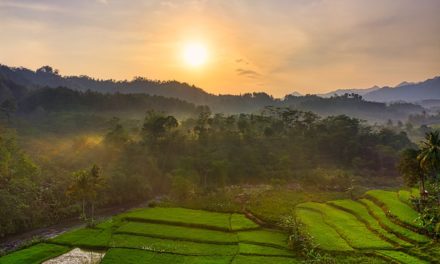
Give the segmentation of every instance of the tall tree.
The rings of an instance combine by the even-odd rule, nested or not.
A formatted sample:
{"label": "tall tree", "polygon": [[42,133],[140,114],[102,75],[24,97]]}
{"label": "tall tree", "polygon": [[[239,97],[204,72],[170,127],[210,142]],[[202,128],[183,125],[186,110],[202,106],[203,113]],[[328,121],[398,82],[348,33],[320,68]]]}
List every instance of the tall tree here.
{"label": "tall tree", "polygon": [[440,135],[439,131],[434,131],[426,134],[426,138],[421,144],[421,151],[417,158],[420,163],[421,168],[435,179],[438,198],[438,202],[440,205],[440,193],[438,189],[439,188],[440,156]]}
{"label": "tall tree", "polygon": [[16,103],[12,100],[8,99],[4,101],[3,101],[0,106],[0,111],[1,111],[6,115],[8,122],[9,124],[10,122],[11,114],[15,112],[17,108]]}
{"label": "tall tree", "polygon": [[426,198],[425,179],[425,174],[417,158],[421,151],[414,149],[407,149],[402,152],[399,162],[398,168],[403,178],[406,185],[411,187],[418,183],[419,183],[419,187],[420,195],[422,199]]}
{"label": "tall tree", "polygon": [[73,173],[73,178],[74,178],[72,183],[69,187],[67,194],[74,197],[80,201],[81,201],[81,207],[82,211],[80,217],[85,220],[87,219],[85,210],[88,193],[90,186],[90,174],[85,170],[80,170],[78,171]]}
{"label": "tall tree", "polygon": [[85,220],[87,220],[86,210],[85,209],[87,201],[91,204],[91,221],[93,225],[94,219],[94,213],[96,200],[98,193],[104,186],[104,180],[102,176],[101,169],[97,165],[93,165],[90,170],[79,170],[73,174],[74,180],[71,186],[69,187],[68,194],[73,196],[80,200],[82,205],[82,212],[81,217]]}

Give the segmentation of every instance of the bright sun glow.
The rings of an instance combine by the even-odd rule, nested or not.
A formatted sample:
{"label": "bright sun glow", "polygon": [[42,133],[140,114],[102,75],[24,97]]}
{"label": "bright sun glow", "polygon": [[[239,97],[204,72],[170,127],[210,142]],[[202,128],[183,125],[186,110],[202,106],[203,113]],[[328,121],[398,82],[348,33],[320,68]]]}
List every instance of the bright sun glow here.
{"label": "bright sun glow", "polygon": [[207,57],[207,50],[205,46],[203,44],[199,43],[188,43],[184,48],[183,52],[183,56],[185,63],[191,66],[196,67],[200,66],[206,63]]}

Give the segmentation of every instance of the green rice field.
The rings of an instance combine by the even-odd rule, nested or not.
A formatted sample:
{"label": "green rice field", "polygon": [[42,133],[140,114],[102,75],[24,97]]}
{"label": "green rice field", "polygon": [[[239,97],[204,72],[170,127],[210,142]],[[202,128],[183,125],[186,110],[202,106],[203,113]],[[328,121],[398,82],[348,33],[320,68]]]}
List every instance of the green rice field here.
{"label": "green rice field", "polygon": [[438,247],[434,245],[423,246],[432,239],[422,234],[419,223],[416,221],[418,214],[411,206],[411,199],[417,197],[417,189],[408,191],[402,190],[397,192],[377,190],[368,191],[361,200],[335,200],[324,203],[308,202],[302,203],[296,206],[296,216],[304,225],[306,230],[320,249],[328,251],[338,251],[342,252],[350,250],[370,252],[390,263],[438,263],[438,257],[435,253]]}
{"label": "green rice field", "polygon": [[121,214],[99,224],[94,228],[81,228],[67,232],[47,241],[25,249],[17,251],[0,258],[0,263],[41,263],[46,260],[59,256],[74,248],[79,248],[90,251],[106,252],[101,263],[185,263],[206,264],[253,263],[299,263],[298,257],[287,247],[288,235],[284,232],[261,227],[241,214],[235,213],[219,213],[179,208],[144,208]]}
{"label": "green rice field", "polygon": [[[0,258],[0,264],[27,263],[38,264],[61,255],[75,248],[80,248],[86,251],[105,253],[100,263],[109,264],[154,263],[217,264],[291,264],[304,262],[304,255],[289,249],[289,234],[285,231],[260,226],[242,214],[234,213],[222,213],[180,208],[141,208],[121,214],[98,224],[93,228],[83,228],[75,229],[48,240],[11,253]],[[292,213],[302,224],[305,233],[309,234],[318,250],[325,254],[329,254],[338,263],[437,263],[440,255],[440,247],[428,237],[422,234],[413,219],[417,213],[411,207],[411,201],[417,194],[417,190],[403,190],[396,192],[376,190],[367,192],[360,200],[350,200],[346,199],[323,202],[303,202],[292,208]]]}

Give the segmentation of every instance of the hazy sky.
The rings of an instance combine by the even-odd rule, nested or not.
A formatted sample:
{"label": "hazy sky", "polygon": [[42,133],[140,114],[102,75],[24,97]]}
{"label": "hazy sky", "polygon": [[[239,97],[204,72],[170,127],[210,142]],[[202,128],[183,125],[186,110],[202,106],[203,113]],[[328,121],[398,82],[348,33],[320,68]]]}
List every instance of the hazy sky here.
{"label": "hazy sky", "polygon": [[[303,93],[318,93],[340,88],[364,88],[376,85],[394,85],[404,80],[411,81],[423,80],[440,74],[440,0],[162,0],[0,0],[0,63],[12,66],[22,66],[35,69],[43,65],[50,65],[60,70],[62,75],[78,75],[83,74],[98,78],[129,79],[138,76],[164,80],[173,79],[194,84],[212,93],[230,93],[235,94],[253,91],[264,91],[277,96],[296,91]],[[208,54],[207,63],[199,67],[191,67],[183,60],[182,48],[189,42],[198,42],[205,46]]]}

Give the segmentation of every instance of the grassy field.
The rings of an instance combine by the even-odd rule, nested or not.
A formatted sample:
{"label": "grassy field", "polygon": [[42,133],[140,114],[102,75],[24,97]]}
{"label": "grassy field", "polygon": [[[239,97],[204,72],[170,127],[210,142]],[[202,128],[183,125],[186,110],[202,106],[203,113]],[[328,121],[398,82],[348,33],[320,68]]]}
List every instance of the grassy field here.
{"label": "grassy field", "polygon": [[178,226],[159,224],[148,223],[128,222],[116,230],[116,233],[132,234],[139,235],[143,235],[153,237],[175,239],[200,242],[206,242],[228,244],[233,244],[238,242],[238,238],[236,233],[212,230]]}
{"label": "grassy field", "polygon": [[261,263],[274,259],[278,259],[285,263],[297,263],[295,254],[287,248],[287,234],[277,230],[264,229],[241,214],[233,213],[218,213],[178,208],[149,208],[147,209],[139,209],[116,216],[99,224],[94,228],[81,228],[70,231],[51,239],[44,244],[39,244],[27,249],[18,251],[0,258],[0,263],[37,263],[60,255],[72,248],[79,247],[87,250],[107,251],[102,263],[214,263],[242,263],[246,259],[255,263]]}
{"label": "grassy field", "polygon": [[[206,211],[181,208],[165,208],[158,207],[145,210],[141,209],[132,211],[122,215],[121,217],[127,219],[137,221],[144,221],[161,223],[179,225],[184,225],[207,228],[210,228],[222,230],[231,230],[231,214],[211,212]],[[247,223],[252,224],[253,222],[247,219],[237,219],[238,224],[242,225]],[[246,220],[250,221],[250,223],[246,221]]]}
{"label": "grassy field", "polygon": [[426,264],[430,263],[430,262],[422,260],[413,256],[412,256],[400,251],[386,250],[377,250],[376,253],[380,255],[382,255],[390,259],[391,260],[397,261],[403,264]]}
{"label": "grassy field", "polygon": [[330,226],[324,222],[323,218],[321,213],[316,211],[305,208],[297,207],[296,212],[297,217],[304,223],[306,231],[311,235],[314,240],[318,245],[318,247],[324,250],[333,251],[349,251],[353,250],[343,238]]}
{"label": "grassy field", "polygon": [[325,203],[309,202],[302,203],[296,206],[296,216],[305,226],[307,231],[322,250],[346,252],[349,247],[373,252],[388,262],[401,263],[438,263],[437,250],[440,254],[439,247],[435,242],[425,246],[423,245],[431,240],[427,237],[412,230],[417,224],[413,221],[417,216],[417,212],[410,206],[412,197],[417,197],[417,190],[393,192],[389,191],[373,190],[366,193],[365,197],[356,201],[347,199],[330,201]]}
{"label": "grassy field", "polygon": [[244,243],[239,243],[239,253],[241,254],[248,255],[269,256],[281,256],[292,257],[293,253],[290,251],[286,249],[282,249],[271,247],[252,244]]}
{"label": "grassy field", "polygon": [[0,264],[16,264],[20,263],[27,264],[39,264],[44,261],[58,256],[65,253],[71,249],[65,246],[56,245],[52,244],[40,243],[22,250],[14,252],[5,256],[0,258]]}
{"label": "grassy field", "polygon": [[287,246],[288,237],[286,233],[273,231],[273,230],[254,230],[250,231],[244,231],[238,232],[238,238],[240,242],[250,243],[264,245],[279,247],[286,248]]}
{"label": "grassy field", "polygon": [[398,194],[395,192],[379,190],[372,190],[367,192],[366,193],[366,197],[371,199],[375,202],[382,206],[390,215],[395,217],[399,221],[405,224],[419,228],[421,227],[421,223],[417,221],[418,213],[412,208],[407,203],[400,200]]}
{"label": "grassy field", "polygon": [[300,208],[305,208],[318,211],[323,215],[324,222],[333,228],[351,247],[359,249],[393,248],[393,245],[386,241],[385,241],[371,231],[352,214],[335,208],[326,204],[320,203],[309,202],[299,205]]}
{"label": "grassy field", "polygon": [[110,229],[99,229],[84,228],[80,229],[65,233],[51,240],[51,242],[59,244],[63,244],[72,246],[89,248],[100,249],[104,249],[108,247],[112,234]]}
{"label": "grassy field", "polygon": [[[241,214],[235,213],[221,213],[179,208],[143,208],[124,213],[100,223],[94,228],[82,228],[67,232],[45,242],[9,254],[0,258],[0,264],[25,263],[39,263],[62,254],[76,247],[87,250],[107,252],[101,263],[137,263],[234,264],[302,263],[304,259],[300,254],[289,249],[288,244],[289,237],[286,232],[261,227]],[[310,235],[319,249],[325,251],[337,263],[432,263],[439,259],[440,247],[435,243],[427,243],[431,239],[408,228],[408,220],[414,216],[414,211],[410,206],[410,199],[418,193],[411,190],[398,192],[380,191],[369,191],[365,197],[358,200],[336,199],[332,201],[313,202],[309,201],[298,203],[299,199],[284,204],[295,203],[291,209],[273,207],[279,217],[288,211],[303,223],[304,231]]]}
{"label": "grassy field", "polygon": [[230,264],[267,264],[271,263],[282,264],[290,264],[303,263],[300,261],[295,259],[283,257],[265,256],[257,256],[241,255],[237,255]]}
{"label": "grassy field", "polygon": [[249,230],[259,228],[259,225],[251,221],[242,214],[239,214],[235,213],[231,215],[230,222],[230,229],[234,231],[245,230]]}
{"label": "grassy field", "polygon": [[350,200],[337,200],[329,202],[329,204],[335,206],[340,209],[345,210],[353,214],[362,222],[373,232],[377,234],[384,239],[396,245],[404,247],[411,247],[412,244],[400,238],[394,234],[386,230],[382,227],[377,219],[376,219],[369,213],[367,208],[362,204],[356,201]]}
{"label": "grassy field", "polygon": [[415,232],[391,221],[384,211],[377,205],[373,202],[367,199],[361,199],[360,202],[364,204],[367,208],[373,217],[374,216],[378,220],[382,227],[383,227],[390,232],[395,234],[401,238],[416,243],[425,243],[431,240],[427,237]]}
{"label": "grassy field", "polygon": [[109,245],[114,248],[121,248],[140,249],[158,252],[164,252],[180,254],[201,255],[235,255],[238,251],[238,245],[235,244],[231,245],[210,244],[186,241],[155,238],[143,236],[139,236],[119,234],[114,234]]}
{"label": "grassy field", "polygon": [[189,264],[229,264],[233,257],[229,256],[189,256],[173,254],[153,252],[144,250],[127,249],[115,248],[108,251],[105,256],[101,263],[102,264],[136,264],[140,263],[157,264],[162,264],[167,263],[178,264],[182,263]]}

